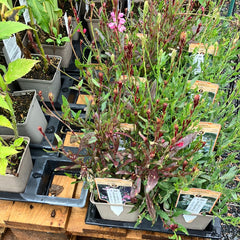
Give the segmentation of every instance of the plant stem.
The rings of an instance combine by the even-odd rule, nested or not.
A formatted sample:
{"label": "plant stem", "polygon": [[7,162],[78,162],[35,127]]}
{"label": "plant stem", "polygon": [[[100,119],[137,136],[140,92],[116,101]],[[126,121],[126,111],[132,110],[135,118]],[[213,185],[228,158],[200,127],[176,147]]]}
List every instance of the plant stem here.
{"label": "plant stem", "polygon": [[48,68],[48,62],[45,56],[44,50],[40,41],[40,39],[38,35],[37,30],[34,23],[32,11],[29,7],[28,9],[29,11],[30,21],[31,27],[34,29],[35,33],[35,39],[37,43],[39,49],[42,57],[43,58],[44,66],[44,72],[47,72]]}

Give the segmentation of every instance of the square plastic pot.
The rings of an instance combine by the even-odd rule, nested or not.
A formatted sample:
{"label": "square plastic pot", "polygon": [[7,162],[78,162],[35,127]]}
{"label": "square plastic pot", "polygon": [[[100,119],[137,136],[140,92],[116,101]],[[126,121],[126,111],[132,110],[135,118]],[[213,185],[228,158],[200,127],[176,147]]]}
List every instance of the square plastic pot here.
{"label": "square plastic pot", "polygon": [[[60,65],[62,60],[62,57],[58,56],[49,55],[50,58],[55,57],[60,59],[59,63],[57,67],[58,68],[56,71],[54,75],[52,80],[35,79],[21,78],[20,78],[17,80],[22,91],[23,90],[35,89],[37,92],[38,93],[41,89],[42,93],[43,97],[44,97],[45,101],[48,101],[48,95],[50,92],[52,93],[54,97],[54,101],[56,101],[61,87],[61,77],[60,72],[58,69],[60,69]],[[36,54],[35,56],[41,56],[37,54]]]}
{"label": "square plastic pot", "polygon": [[[44,132],[45,132],[47,125],[47,121],[43,113],[38,101],[36,97],[36,91],[34,90],[26,90],[24,91],[18,91],[13,93],[13,96],[21,96],[25,95],[30,92],[34,92],[34,95],[31,103],[29,109],[26,119],[23,123],[17,123],[17,127],[18,129],[19,135],[26,136],[30,138],[32,144],[40,144],[43,138],[42,134],[38,131],[38,127],[41,126]],[[1,125],[0,130],[0,134],[8,135],[13,134],[13,130],[9,128],[3,127]]]}
{"label": "square plastic pot", "polygon": [[[186,222],[182,214],[178,216],[173,218],[176,222],[177,223],[182,225],[186,228],[188,229],[199,230],[205,230],[209,223],[213,220],[214,216],[212,215],[207,215],[195,214],[191,214],[191,216],[195,216],[197,217],[190,222]],[[168,213],[171,211],[165,210]]]}
{"label": "square plastic pot", "polygon": [[64,42],[66,43],[62,46],[58,46],[47,44],[42,44],[42,46],[44,50],[45,54],[49,55],[53,55],[60,56],[62,58],[61,65],[59,65],[63,68],[68,68],[71,60],[72,54],[72,50],[70,42]]}
{"label": "square plastic pot", "polygon": [[[121,221],[132,222],[136,222],[138,218],[139,212],[138,210],[130,213],[130,212],[133,208],[135,206],[131,204],[127,205],[123,204],[112,204],[108,203],[96,202],[94,200],[94,196],[91,192],[90,201],[91,203],[95,205],[102,219],[108,220]],[[114,213],[111,208],[111,206],[116,207],[122,207],[123,209],[123,210],[119,216]]]}
{"label": "square plastic pot", "polygon": [[[0,191],[13,192],[19,193],[24,192],[26,186],[31,172],[33,167],[32,160],[30,153],[29,144],[30,140],[27,136],[23,138],[27,141],[27,145],[21,159],[20,164],[18,168],[17,174],[16,176],[9,174],[4,175],[0,175]],[[14,136],[2,135],[0,136],[4,138],[2,139],[7,139],[8,137],[12,137]]]}

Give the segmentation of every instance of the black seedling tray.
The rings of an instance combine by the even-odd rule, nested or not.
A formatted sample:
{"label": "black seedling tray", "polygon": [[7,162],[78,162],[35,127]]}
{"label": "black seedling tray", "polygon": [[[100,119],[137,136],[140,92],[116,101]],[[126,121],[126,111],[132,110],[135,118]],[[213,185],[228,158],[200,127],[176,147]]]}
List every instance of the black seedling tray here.
{"label": "black seedling tray", "polygon": [[[54,146],[58,145],[57,144],[57,141],[54,134],[57,134],[62,138],[63,142],[65,137],[64,134],[68,131],[69,131],[65,125],[56,118],[52,116],[46,115],[47,122],[48,122],[45,132],[46,137],[48,138],[50,143]],[[44,137],[43,136],[42,142],[38,144],[30,144],[30,147],[34,149],[44,149],[51,150],[51,146],[50,145]],[[78,132],[81,130],[75,129],[75,128],[71,126],[74,131]],[[79,116],[82,118],[86,117],[85,116],[83,113]],[[63,113],[59,112],[57,112],[61,115]]]}
{"label": "black seedling tray", "polygon": [[[95,205],[90,202],[88,208],[85,221],[86,224],[103,226],[104,227],[122,228],[136,230],[141,230],[159,232],[170,234],[173,232],[170,230],[168,230],[163,227],[163,223],[160,218],[157,221],[153,226],[151,222],[144,219],[141,224],[135,227],[135,223],[109,220],[105,220],[101,218]],[[221,222],[219,218],[215,218],[215,220],[210,223],[205,230],[188,230],[189,236],[205,238],[214,239],[220,239],[221,237]],[[184,233],[180,232],[177,234],[181,235],[185,235]]]}
{"label": "black seedling tray", "polygon": [[[25,191],[22,193],[0,192],[0,199],[3,200],[16,201],[23,202],[42,203],[46,204],[63,206],[74,207],[81,207],[81,208],[85,206],[86,200],[88,194],[88,190],[83,187],[81,193],[80,198],[66,198],[50,196],[47,195],[53,179],[54,175],[64,175],[63,171],[54,171],[56,167],[64,166],[68,166],[72,164],[72,162],[62,157],[59,157],[54,154],[48,154],[41,150],[37,151],[31,151],[34,164],[33,169],[30,175]],[[67,171],[70,173],[75,174],[75,172]]]}

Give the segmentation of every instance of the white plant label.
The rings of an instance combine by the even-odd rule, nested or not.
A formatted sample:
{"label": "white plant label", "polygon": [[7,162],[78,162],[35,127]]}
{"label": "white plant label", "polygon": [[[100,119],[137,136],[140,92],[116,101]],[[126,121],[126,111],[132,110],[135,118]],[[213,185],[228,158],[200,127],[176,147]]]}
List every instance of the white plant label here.
{"label": "white plant label", "polygon": [[7,55],[8,55],[7,57],[9,60],[11,62],[17,59],[21,58],[21,51],[16,42],[16,37],[14,34],[13,36],[7,39],[5,39],[3,40],[4,46],[6,50]]}
{"label": "white plant label", "polygon": [[200,53],[199,53],[195,55],[193,60],[193,64],[197,64],[195,70],[194,68],[194,73],[195,75],[200,73],[202,72],[201,65],[203,62],[204,64],[204,54]]}
{"label": "white plant label", "polygon": [[[24,13],[23,14],[23,15],[26,25],[29,21],[30,23],[30,18],[28,9],[25,9]],[[19,0],[21,6],[26,5],[27,7],[27,4],[26,0]]]}
{"label": "white plant label", "polygon": [[[111,189],[107,189],[107,193],[110,204],[122,204],[122,198],[121,193],[119,189],[109,188]],[[110,206],[111,210],[118,216],[122,213],[123,209],[123,207],[121,206]]]}
{"label": "white plant label", "polygon": [[[202,209],[206,203],[207,202],[207,198],[195,197],[191,200],[191,201],[187,208],[186,207],[186,211],[187,211],[194,214],[199,214]],[[183,216],[186,222],[191,222],[198,216],[186,215],[184,214]]]}
{"label": "white plant label", "polygon": [[79,12],[78,2],[76,0],[75,5],[75,7],[78,14]]}
{"label": "white plant label", "polygon": [[69,30],[68,19],[67,14],[65,11],[64,18],[66,29],[68,36],[70,33],[70,28]]}

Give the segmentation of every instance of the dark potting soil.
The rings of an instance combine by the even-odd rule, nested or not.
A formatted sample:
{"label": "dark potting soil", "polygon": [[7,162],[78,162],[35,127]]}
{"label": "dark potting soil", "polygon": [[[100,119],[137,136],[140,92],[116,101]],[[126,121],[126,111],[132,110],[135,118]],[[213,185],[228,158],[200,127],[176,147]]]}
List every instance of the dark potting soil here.
{"label": "dark potting soil", "polygon": [[[29,110],[34,94],[34,92],[27,92],[26,94],[19,96],[11,96],[12,101],[17,123],[24,123],[27,117],[27,114]],[[10,118],[10,116],[8,112],[1,108],[0,109],[0,114],[2,114],[8,118]]]}
{"label": "dark potting soil", "polygon": [[[26,146],[26,142],[25,144],[24,140],[22,146],[18,150],[18,154],[13,155],[7,158],[9,162],[6,170],[6,174],[10,174],[16,176],[17,176],[17,173],[18,169],[21,159],[21,157],[23,153]],[[10,145],[14,142],[14,138],[10,137],[4,140],[8,145]]]}
{"label": "dark potting soil", "polygon": [[[46,40],[50,38],[50,35],[42,30],[43,29],[38,28],[39,35],[40,41],[43,44],[54,45],[54,43],[47,43]],[[68,36],[67,32],[66,27],[63,22],[63,20],[61,20],[61,22],[59,24],[59,34],[62,34],[62,37],[64,37]],[[66,43],[64,42],[60,45],[64,45]]]}
{"label": "dark potting soil", "polygon": [[[49,60],[50,64],[48,64],[48,69],[45,73],[44,69],[44,65],[43,58],[40,56],[32,56],[34,59],[39,60],[41,61],[35,65],[30,72],[23,77],[24,78],[36,79],[47,80],[52,80],[54,75],[56,71],[56,69],[54,66],[58,67],[56,66],[58,66],[60,60],[59,59],[55,57],[51,58],[48,58],[48,62]],[[51,65],[55,65],[53,66]]]}

